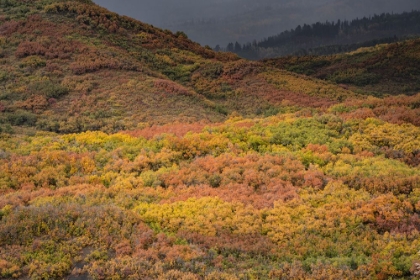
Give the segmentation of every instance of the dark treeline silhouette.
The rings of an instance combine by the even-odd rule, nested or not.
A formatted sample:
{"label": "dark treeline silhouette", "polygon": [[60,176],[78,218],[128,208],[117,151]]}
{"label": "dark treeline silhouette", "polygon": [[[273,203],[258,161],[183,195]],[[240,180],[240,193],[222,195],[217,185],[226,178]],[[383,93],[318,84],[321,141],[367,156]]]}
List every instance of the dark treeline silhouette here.
{"label": "dark treeline silhouette", "polygon": [[[323,55],[351,51],[361,47],[366,47],[375,45],[379,43],[391,43],[408,37],[420,35],[420,11],[413,11],[400,14],[394,14],[386,13],[349,21],[348,20],[328,21],[323,23],[319,22],[311,24],[298,25],[295,29],[287,30],[277,35],[269,37],[259,42],[255,40],[246,44],[234,43],[229,43],[224,50],[236,53],[241,56],[250,59],[258,59],[289,55]],[[222,50],[218,45],[215,50]]]}

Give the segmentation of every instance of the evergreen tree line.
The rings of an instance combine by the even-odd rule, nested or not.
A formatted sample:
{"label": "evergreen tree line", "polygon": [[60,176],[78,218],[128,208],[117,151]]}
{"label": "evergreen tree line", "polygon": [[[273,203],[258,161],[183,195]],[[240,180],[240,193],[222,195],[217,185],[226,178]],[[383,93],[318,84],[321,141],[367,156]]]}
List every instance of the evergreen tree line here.
{"label": "evergreen tree line", "polygon": [[414,11],[397,14],[384,13],[377,15],[355,19],[350,21],[346,20],[330,21],[323,23],[319,22],[309,25],[310,24],[299,25],[294,29],[284,31],[277,35],[266,38],[258,42],[255,40],[242,45],[238,42],[228,44],[224,49],[217,45],[215,50],[218,51],[222,50],[235,53],[243,57],[250,59],[258,59],[290,55],[323,55],[351,51],[361,47],[371,46],[380,43],[391,43],[409,37],[418,36],[420,33],[420,11],[412,10]]}

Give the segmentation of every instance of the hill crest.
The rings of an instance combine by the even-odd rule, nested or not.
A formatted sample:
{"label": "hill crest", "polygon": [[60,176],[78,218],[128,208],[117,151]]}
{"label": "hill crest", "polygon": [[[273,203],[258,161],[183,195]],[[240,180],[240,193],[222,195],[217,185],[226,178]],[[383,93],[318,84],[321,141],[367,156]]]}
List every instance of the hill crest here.
{"label": "hill crest", "polygon": [[16,125],[29,125],[40,129],[61,132],[74,132],[93,130],[117,131],[121,129],[132,129],[137,127],[137,123],[146,122],[161,124],[178,120],[189,122],[205,120],[211,122],[224,120],[226,116],[234,112],[247,116],[264,115],[286,110],[295,110],[301,107],[325,108],[336,102],[355,95],[350,91],[328,83],[268,67],[264,64],[243,60],[231,53],[219,53],[191,41],[181,32],[174,33],[111,12],[88,1],[40,1],[31,2],[21,1],[4,2],[0,8],[6,16],[1,19],[0,34],[3,42],[1,51],[3,67],[1,83],[5,90],[0,97],[1,107],[4,112],[1,122]]}

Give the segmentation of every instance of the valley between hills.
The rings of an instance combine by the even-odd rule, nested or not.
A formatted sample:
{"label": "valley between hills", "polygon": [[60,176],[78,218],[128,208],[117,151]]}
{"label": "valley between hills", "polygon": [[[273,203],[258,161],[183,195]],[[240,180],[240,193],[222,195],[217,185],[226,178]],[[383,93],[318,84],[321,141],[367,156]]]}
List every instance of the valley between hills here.
{"label": "valley between hills", "polygon": [[293,56],[254,61],[243,59],[232,53],[218,52],[190,40],[185,33],[166,30],[109,11],[88,0],[0,0],[0,279],[340,279],[418,279],[420,272],[420,41],[416,39],[364,48],[352,52],[325,56]]}

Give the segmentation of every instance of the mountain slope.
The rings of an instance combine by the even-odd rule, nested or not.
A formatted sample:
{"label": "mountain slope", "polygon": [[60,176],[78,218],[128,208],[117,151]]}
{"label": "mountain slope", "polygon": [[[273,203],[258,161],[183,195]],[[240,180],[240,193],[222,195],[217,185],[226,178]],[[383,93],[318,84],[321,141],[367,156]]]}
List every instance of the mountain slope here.
{"label": "mountain slope", "polygon": [[378,45],[370,48],[362,48],[356,51],[344,54],[331,55],[327,56],[316,56],[286,57],[266,60],[265,64],[282,69],[287,70],[336,83],[346,85],[355,91],[367,94],[378,95],[389,94],[393,95],[404,94],[417,94],[420,90],[420,39],[415,39],[396,43]]}
{"label": "mountain slope", "polygon": [[301,106],[324,107],[355,94],[350,91],[321,81],[298,76],[257,63],[247,62],[230,53],[217,53],[189,40],[181,31],[175,34],[108,11],[88,1],[34,1],[28,2],[15,0],[2,3],[1,9],[5,16],[1,20],[0,32],[2,43],[2,59],[1,85],[4,89],[0,96],[3,124],[35,126],[40,129],[61,132],[73,132],[101,129],[107,131],[135,128],[141,122],[166,123],[181,119],[186,122],[204,120],[212,122],[221,120],[234,111],[247,116],[262,114],[280,109],[283,100],[289,100],[286,107]]}

